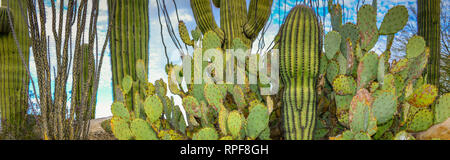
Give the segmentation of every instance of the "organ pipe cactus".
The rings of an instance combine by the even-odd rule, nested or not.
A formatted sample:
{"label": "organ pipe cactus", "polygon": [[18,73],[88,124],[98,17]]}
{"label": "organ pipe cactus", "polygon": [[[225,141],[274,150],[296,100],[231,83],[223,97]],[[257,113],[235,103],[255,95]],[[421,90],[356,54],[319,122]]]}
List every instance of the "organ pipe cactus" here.
{"label": "organ pipe cactus", "polygon": [[316,98],[316,92],[315,88],[318,76],[319,60],[319,56],[321,52],[321,46],[319,46],[321,40],[319,24],[317,17],[312,9],[306,6],[300,5],[293,8],[288,15],[280,33],[280,72],[282,81],[285,86],[283,93],[283,126],[285,133],[285,138],[289,140],[299,140],[312,139],[316,120],[316,113],[317,109]]}
{"label": "organ pipe cactus", "polygon": [[[1,2],[0,13],[0,93],[0,108],[2,125],[5,130],[11,128],[19,129],[23,125],[28,107],[28,95],[29,77],[26,70],[28,66],[30,41],[28,30],[26,12],[25,13],[25,17],[23,16],[19,6],[19,1],[9,1],[10,10],[7,9],[8,1],[5,0]],[[23,58],[26,64],[23,64],[22,59],[18,51],[18,49],[13,37],[10,27],[8,12],[10,12],[14,27],[14,30],[17,35],[19,44],[23,53]],[[28,4],[24,1],[21,1],[23,5]]]}
{"label": "organ pipe cactus", "polygon": [[[111,62],[112,66],[114,99],[117,100],[120,93],[118,86],[122,84],[122,79],[129,74],[133,79],[138,80],[131,89],[130,93],[140,92],[141,88],[147,81],[148,64],[149,48],[148,44],[149,42],[149,15],[148,6],[149,0],[124,1],[122,0],[108,0],[109,15],[114,15],[115,18],[112,24],[114,26],[111,32],[110,44],[111,54]],[[144,74],[142,73],[137,73],[136,65],[139,59],[143,60],[144,67],[143,67],[145,75],[140,78],[144,79],[138,79],[138,74]],[[125,97],[127,105],[132,108],[134,108],[133,103],[134,95],[130,94],[129,96]],[[117,6],[114,14],[111,9],[113,2]]]}

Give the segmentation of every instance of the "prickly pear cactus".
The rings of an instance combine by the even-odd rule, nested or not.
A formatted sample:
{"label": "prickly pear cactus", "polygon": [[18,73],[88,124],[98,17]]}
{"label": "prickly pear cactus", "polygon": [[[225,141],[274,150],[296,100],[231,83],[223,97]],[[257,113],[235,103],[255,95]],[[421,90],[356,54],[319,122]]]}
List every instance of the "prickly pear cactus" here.
{"label": "prickly pear cactus", "polygon": [[[390,62],[390,48],[395,38],[395,34],[404,28],[408,19],[408,10],[403,6],[396,6],[390,9],[384,18],[379,29],[376,25],[377,19],[376,2],[372,5],[362,5],[357,14],[357,24],[348,23],[343,25],[338,19],[342,18],[340,4],[333,4],[329,0],[329,5],[333,31],[326,34],[325,51],[328,59],[324,60],[327,65],[324,75],[328,81],[324,86],[332,91],[328,99],[335,102],[336,114],[339,123],[345,130],[340,134],[329,138],[334,139],[414,139],[406,132],[418,132],[426,130],[434,124],[444,121],[449,117],[447,103],[448,96],[444,95],[437,101],[437,90],[435,86],[425,83],[422,73],[426,67],[430,50],[426,48],[424,39],[419,36],[414,36],[407,42],[405,58]],[[378,41],[380,36],[387,36],[388,40],[386,50],[380,56],[371,50]],[[342,40],[339,45],[336,39],[340,36]],[[436,102],[434,109],[429,106]],[[354,87],[353,81],[357,82]]]}
{"label": "prickly pear cactus", "polygon": [[[167,140],[178,140],[187,139],[186,130],[186,122],[179,106],[174,106],[173,99],[169,99],[166,95],[167,91],[166,89],[167,85],[161,80],[157,80],[154,84],[146,82],[139,82],[144,87],[141,95],[138,91],[134,92],[134,108],[131,108],[128,103],[125,103],[125,99],[117,100],[112,104],[111,109],[113,116],[111,123],[111,129],[115,137],[120,140],[156,140],[160,139]],[[121,85],[117,87],[121,92],[122,96],[126,97],[131,95],[131,88],[135,85],[136,81],[133,80],[131,76],[125,76]]]}
{"label": "prickly pear cactus", "polygon": [[446,120],[449,118],[450,118],[450,93],[449,93],[442,95],[437,102],[435,108],[435,117],[434,122],[435,124],[444,122]]}

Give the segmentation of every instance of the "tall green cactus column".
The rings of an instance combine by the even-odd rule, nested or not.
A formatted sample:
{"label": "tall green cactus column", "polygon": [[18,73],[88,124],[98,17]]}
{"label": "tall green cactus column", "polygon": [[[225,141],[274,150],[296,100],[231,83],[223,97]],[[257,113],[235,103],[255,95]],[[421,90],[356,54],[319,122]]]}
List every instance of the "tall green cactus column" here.
{"label": "tall green cactus column", "polygon": [[[136,72],[136,62],[141,59],[145,62],[146,70],[148,73],[149,39],[149,14],[148,9],[149,0],[108,0],[108,10],[110,16],[114,15],[115,17],[113,24],[112,22],[113,28],[111,34],[110,44],[111,54],[111,59],[113,78],[114,100],[116,100],[120,91],[120,86],[123,78],[128,75],[132,77],[132,79],[138,79]],[[133,106],[133,99],[134,94],[131,94],[125,98],[127,106]],[[116,7],[114,13],[112,13],[112,4],[114,3]],[[135,92],[136,87],[132,88],[131,93]]]}
{"label": "tall green cactus column", "polygon": [[[23,64],[11,31],[10,29],[7,5],[8,7],[7,1],[3,0],[0,9],[0,108],[2,125],[4,129],[12,127],[18,130],[23,123],[28,106],[27,99],[28,95],[29,79],[24,65]],[[13,17],[14,30],[17,36],[26,64],[29,60],[29,47],[30,45],[28,29],[25,20],[28,17],[23,17],[19,5],[18,1],[10,1],[10,10]],[[25,4],[26,4],[25,0],[21,0],[23,7],[26,8]],[[5,122],[8,122],[8,126],[5,127]],[[27,13],[25,8],[25,10],[25,16]]]}
{"label": "tall green cactus column", "polygon": [[319,46],[321,40],[319,24],[317,17],[312,9],[303,5],[298,5],[290,11],[281,30],[280,40],[279,44],[280,50],[280,73],[282,81],[285,86],[283,93],[283,104],[282,108],[284,135],[286,140],[308,140],[312,139],[316,118],[316,112],[317,108],[316,99],[316,92],[315,88],[318,75],[319,61],[318,61],[322,46]]}
{"label": "tall green cactus column", "polygon": [[418,34],[423,37],[426,42],[426,46],[430,48],[430,58],[427,67],[427,71],[428,83],[437,86],[439,89],[439,80],[440,72],[439,74],[440,58],[440,9],[440,0],[418,0],[417,3],[418,11],[418,15],[417,19],[418,23]]}

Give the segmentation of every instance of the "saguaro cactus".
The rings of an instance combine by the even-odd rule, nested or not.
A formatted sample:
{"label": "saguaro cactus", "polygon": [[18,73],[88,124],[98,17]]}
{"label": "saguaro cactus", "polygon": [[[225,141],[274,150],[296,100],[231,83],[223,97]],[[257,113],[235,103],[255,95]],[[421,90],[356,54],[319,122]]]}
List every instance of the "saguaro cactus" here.
{"label": "saguaro cactus", "polygon": [[319,61],[319,57],[321,50],[321,46],[319,46],[321,40],[319,24],[317,17],[312,9],[303,5],[299,5],[290,11],[280,32],[280,75],[285,87],[283,94],[283,106],[282,110],[283,120],[283,127],[285,131],[285,139],[292,140],[299,140],[312,139],[316,117],[316,92],[315,88],[318,75]]}
{"label": "saguaro cactus", "polygon": [[426,42],[426,46],[430,48],[430,58],[428,63],[427,70],[428,83],[439,87],[439,78],[440,72],[439,68],[440,64],[440,0],[418,0],[417,2],[418,14],[417,18],[418,26],[418,34],[423,37]]}
{"label": "saguaro cactus", "polygon": [[[8,10],[11,13],[14,26],[14,30],[17,35],[18,40],[23,53],[25,62],[28,63],[29,55],[29,36],[26,20],[26,11],[25,13],[25,18],[20,10],[19,1],[9,1],[10,10],[7,9],[8,4],[6,0],[1,1],[0,14],[0,103],[1,119],[3,128],[15,127],[17,129],[23,124],[28,104],[27,101],[28,94],[29,78],[19,53],[10,28],[8,14]],[[21,1],[24,8],[26,8],[26,1]],[[4,122],[7,122],[5,127]]]}
{"label": "saguaro cactus", "polygon": [[[136,71],[136,62],[140,59],[144,60],[146,73],[148,70],[148,64],[149,48],[148,44],[149,40],[149,23],[148,0],[138,0],[130,1],[116,0],[108,0],[109,15],[115,15],[115,21],[111,24],[114,26],[111,33],[110,45],[111,53],[111,60],[113,76],[114,99],[117,100],[117,95],[120,89],[118,86],[120,86],[123,78],[128,75],[134,79],[138,79]],[[127,106],[133,106],[133,99],[134,94],[130,94],[126,99]],[[131,93],[139,91],[140,85],[138,82],[136,86],[132,88]],[[115,13],[111,13],[112,1],[116,4]]]}
{"label": "saguaro cactus", "polygon": [[233,41],[236,37],[240,39],[248,46],[250,46],[252,42],[258,35],[268,20],[271,13],[271,9],[273,0],[251,0],[250,5],[247,12],[247,6],[246,1],[240,0],[213,0],[214,5],[220,9],[220,29],[214,19],[211,6],[211,0],[191,0],[191,5],[197,25],[203,34],[210,30],[215,32],[223,41],[225,50],[233,47]]}

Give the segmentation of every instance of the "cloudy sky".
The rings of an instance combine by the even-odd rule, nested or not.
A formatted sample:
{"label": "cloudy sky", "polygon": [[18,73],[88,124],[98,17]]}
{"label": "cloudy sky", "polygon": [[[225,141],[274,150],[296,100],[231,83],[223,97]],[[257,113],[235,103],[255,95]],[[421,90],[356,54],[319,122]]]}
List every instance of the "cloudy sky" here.
{"label": "cloudy sky", "polygon": [[[164,53],[164,49],[162,45],[161,30],[158,15],[156,0],[150,0],[149,9],[150,38],[149,63],[149,78],[150,82],[163,78],[167,82],[167,76],[164,71],[164,67],[167,62]],[[112,103],[112,80],[110,52],[108,46],[103,62],[97,100],[96,118],[111,116],[110,107]],[[281,22],[291,8],[297,4],[302,3],[304,0],[274,0],[269,28],[264,37],[267,46],[278,31]],[[377,19],[379,28],[384,16],[388,10],[396,5],[415,6],[417,0],[378,0],[378,14]],[[189,0],[175,0],[178,8],[179,18],[185,22],[189,31],[195,29],[196,25],[190,6]],[[98,22],[99,45],[102,46],[106,35],[106,31],[108,22],[108,18],[106,0],[101,0],[100,7],[100,12]],[[165,43],[167,44],[168,53],[170,61],[176,64],[180,64],[181,62],[178,51],[174,46],[165,27],[162,30]],[[345,22],[351,22],[356,23],[356,12],[357,0],[339,0],[340,3],[345,2]],[[176,33],[178,34],[177,14],[176,14],[172,0],[166,0],[166,4],[171,21]],[[384,49],[386,37],[382,36],[374,49],[379,55]],[[323,13],[321,7],[319,14],[326,17],[325,26],[326,33],[331,30],[330,25],[329,14]],[[34,60],[31,54],[30,60],[32,76],[35,82],[37,81]],[[47,16],[47,21],[51,22],[51,18],[50,0],[45,0]],[[220,17],[218,8],[214,8],[213,10],[218,26],[219,24]],[[52,35],[51,36],[51,46],[50,50],[55,50]],[[47,33],[51,33],[51,23],[47,24]],[[55,57],[54,53],[51,57],[52,64],[56,63]],[[411,16],[409,23],[415,23],[415,17]],[[365,4],[371,4],[372,0],[366,0]],[[180,104],[180,99],[176,97],[176,104]],[[71,86],[71,77],[69,77],[69,86]],[[256,41],[254,45],[255,49],[258,46]],[[69,94],[71,87],[68,87]],[[192,48],[187,51],[192,52]],[[165,26],[165,21],[162,25]],[[163,22],[163,17],[161,17]]]}

